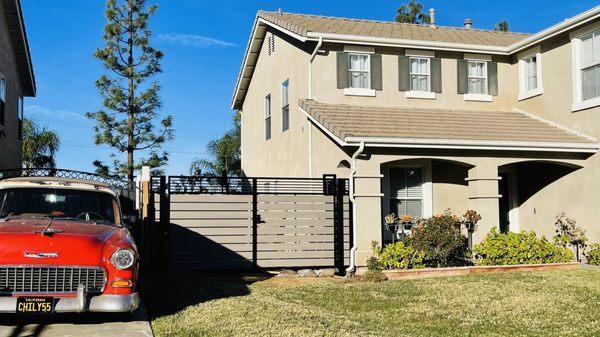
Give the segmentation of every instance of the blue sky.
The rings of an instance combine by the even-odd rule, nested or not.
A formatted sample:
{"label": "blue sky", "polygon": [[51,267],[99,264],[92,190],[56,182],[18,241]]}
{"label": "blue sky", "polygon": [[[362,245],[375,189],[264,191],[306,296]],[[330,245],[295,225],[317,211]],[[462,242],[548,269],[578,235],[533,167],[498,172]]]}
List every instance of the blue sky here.
{"label": "blue sky", "polygon": [[[276,1],[220,0],[154,0],[160,7],[151,24],[155,37],[153,45],[164,52],[163,73],[156,77],[162,87],[163,112],[174,116],[175,140],[165,145],[165,149],[171,153],[170,162],[166,170],[168,174],[187,174],[189,163],[195,158],[205,156],[205,144],[230,127],[232,112],[230,105],[232,92],[256,11],[281,9],[290,12],[382,20],[393,20],[396,8],[405,1],[373,0],[368,2],[329,0],[280,0]],[[102,43],[104,0],[22,0],[23,9],[38,87],[37,97],[26,99],[26,114],[42,124],[59,132],[63,143],[57,158],[59,167],[92,171],[92,163],[96,158],[110,163],[110,148],[93,145],[93,123],[82,116],[85,112],[98,110],[102,104],[93,82],[103,73],[102,65],[91,55]],[[598,5],[597,0],[504,1],[447,0],[443,1],[422,1],[426,9],[435,7],[437,24],[451,26],[461,26],[466,17],[473,19],[475,28],[490,29],[500,20],[509,20],[511,30],[521,32],[537,32],[551,25]]]}

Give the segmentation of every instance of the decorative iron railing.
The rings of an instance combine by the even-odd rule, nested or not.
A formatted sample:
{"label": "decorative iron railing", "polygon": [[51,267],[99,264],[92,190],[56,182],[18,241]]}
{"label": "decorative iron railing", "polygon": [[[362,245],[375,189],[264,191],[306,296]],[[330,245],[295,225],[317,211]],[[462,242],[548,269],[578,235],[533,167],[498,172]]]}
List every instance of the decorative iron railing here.
{"label": "decorative iron railing", "polygon": [[113,177],[103,176],[87,172],[63,169],[39,168],[21,168],[17,169],[12,169],[0,170],[0,180],[23,177],[56,177],[73,179],[77,179],[95,182],[103,183],[113,187],[125,189],[131,188],[128,182],[117,177]]}

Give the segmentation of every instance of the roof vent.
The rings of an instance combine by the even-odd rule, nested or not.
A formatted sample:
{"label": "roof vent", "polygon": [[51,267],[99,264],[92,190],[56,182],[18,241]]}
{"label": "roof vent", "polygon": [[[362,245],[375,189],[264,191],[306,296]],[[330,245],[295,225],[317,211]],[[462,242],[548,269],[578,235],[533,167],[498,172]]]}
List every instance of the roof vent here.
{"label": "roof vent", "polygon": [[277,13],[280,15],[284,14],[283,13],[282,9],[280,8],[278,8]]}
{"label": "roof vent", "polygon": [[465,19],[464,24],[464,28],[468,30],[470,30],[472,27],[472,20],[470,19]]}
{"label": "roof vent", "polygon": [[430,22],[430,27],[435,28],[436,28],[435,19],[435,10],[436,9],[432,8],[429,10]]}

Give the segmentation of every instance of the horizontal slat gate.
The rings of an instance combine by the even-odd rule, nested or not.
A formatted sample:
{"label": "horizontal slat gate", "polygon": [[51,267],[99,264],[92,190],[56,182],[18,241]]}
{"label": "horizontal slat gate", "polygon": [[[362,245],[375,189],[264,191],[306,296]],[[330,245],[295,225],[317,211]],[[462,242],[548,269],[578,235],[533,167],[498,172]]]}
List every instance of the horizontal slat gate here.
{"label": "horizontal slat gate", "polygon": [[246,195],[176,194],[172,194],[170,198],[170,216],[171,226],[169,234],[170,246],[170,262],[172,267],[179,268],[208,269],[235,268],[236,269],[252,267],[252,195]]}
{"label": "horizontal slat gate", "polygon": [[[341,241],[343,264],[349,264],[350,234],[350,203],[347,194],[340,198],[327,189],[326,180],[312,179],[308,189],[294,194],[302,185],[302,180],[277,178],[276,182],[257,183],[257,178],[234,182],[226,191],[204,182],[192,185],[190,177],[176,183],[170,182],[169,195],[154,195],[155,219],[160,219],[161,198],[168,199],[169,218],[168,233],[168,266],[180,269],[239,269],[255,267],[264,268],[278,268],[329,267],[340,266],[339,251],[336,240]],[[336,217],[344,218],[337,225],[343,224],[343,233],[335,232]],[[343,208],[336,208],[336,200],[343,200]],[[193,182],[203,181],[198,179]]]}

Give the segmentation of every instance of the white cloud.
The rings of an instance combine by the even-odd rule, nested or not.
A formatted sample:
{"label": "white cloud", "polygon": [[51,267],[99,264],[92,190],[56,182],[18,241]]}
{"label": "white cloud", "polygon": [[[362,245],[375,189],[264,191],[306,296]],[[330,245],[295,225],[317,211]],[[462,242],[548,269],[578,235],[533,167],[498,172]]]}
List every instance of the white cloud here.
{"label": "white cloud", "polygon": [[85,119],[85,116],[82,114],[70,111],[64,110],[55,110],[47,108],[37,105],[25,105],[25,116],[32,115],[43,115],[51,117],[64,118],[76,118]]}
{"label": "white cloud", "polygon": [[198,35],[188,34],[177,34],[173,33],[171,34],[159,34],[157,38],[160,41],[185,46],[201,48],[216,47],[232,47],[236,44],[213,38]]}

